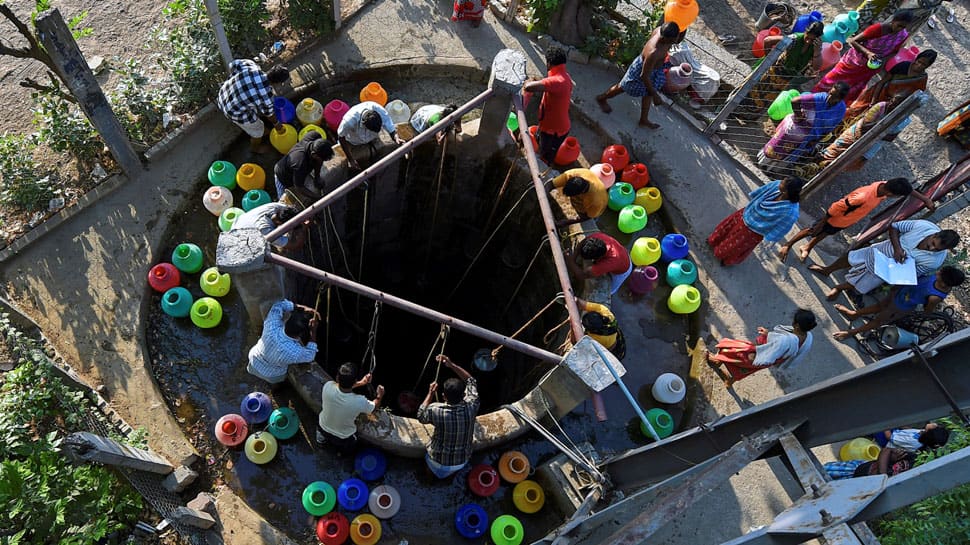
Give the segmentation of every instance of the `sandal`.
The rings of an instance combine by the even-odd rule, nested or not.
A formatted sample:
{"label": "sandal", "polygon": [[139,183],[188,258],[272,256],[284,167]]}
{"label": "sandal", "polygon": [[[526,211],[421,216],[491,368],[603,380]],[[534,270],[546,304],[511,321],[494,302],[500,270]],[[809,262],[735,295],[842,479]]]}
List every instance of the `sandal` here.
{"label": "sandal", "polygon": [[945,19],[947,23],[953,23],[955,20],[955,15],[954,11],[952,7],[947,7],[948,11],[948,13]]}

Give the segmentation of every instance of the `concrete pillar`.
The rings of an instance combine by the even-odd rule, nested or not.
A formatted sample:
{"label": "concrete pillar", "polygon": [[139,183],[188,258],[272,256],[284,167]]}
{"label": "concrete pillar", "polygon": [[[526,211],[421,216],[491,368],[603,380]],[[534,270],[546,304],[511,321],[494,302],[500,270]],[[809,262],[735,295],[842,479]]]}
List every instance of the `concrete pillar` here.
{"label": "concrete pillar", "polygon": [[115,116],[106,98],[58,10],[54,9],[40,13],[35,22],[38,38],[54,62],[59,68],[59,72],[73,96],[92,124],[101,136],[118,164],[129,178],[142,171],[142,166],[139,156],[134,150],[126,132]]}
{"label": "concrete pillar", "polygon": [[470,147],[482,156],[489,156],[499,149],[511,144],[512,140],[506,128],[506,123],[511,107],[512,96],[519,93],[527,78],[527,59],[523,53],[510,49],[503,49],[493,58],[489,86],[494,92],[484,103],[475,146]]}
{"label": "concrete pillar", "polygon": [[262,323],[263,318],[271,305],[284,297],[284,275],[281,267],[268,265],[264,261],[265,255],[272,251],[270,245],[258,229],[238,229],[220,234],[216,251],[216,263],[220,270],[231,274],[234,287],[245,305],[251,323]]}
{"label": "concrete pillar", "polygon": [[206,0],[204,1],[218,46],[221,55],[223,59],[224,65],[228,73],[230,64],[233,60],[233,55],[227,38],[219,9],[217,0]]}
{"label": "concrete pillar", "polygon": [[71,453],[80,460],[124,467],[164,475],[171,473],[175,469],[167,460],[151,451],[134,448],[89,432],[78,432],[72,434],[65,439],[64,444]]}

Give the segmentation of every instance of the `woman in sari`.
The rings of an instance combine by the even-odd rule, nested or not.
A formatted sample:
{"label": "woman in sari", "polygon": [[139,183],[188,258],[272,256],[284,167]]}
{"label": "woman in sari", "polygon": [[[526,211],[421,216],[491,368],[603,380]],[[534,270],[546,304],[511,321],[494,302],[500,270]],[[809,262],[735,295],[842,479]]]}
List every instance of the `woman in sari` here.
{"label": "woman in sari", "polygon": [[[799,175],[807,178],[813,176],[840,156],[854,144],[906,98],[905,93],[899,93],[892,96],[889,101],[879,102],[869,108],[853,123],[841,132],[838,137],[817,156],[814,163],[810,163],[798,169]],[[853,170],[860,166],[863,159],[861,158],[855,164],[848,166],[846,170]]]}
{"label": "woman in sari", "polygon": [[826,92],[814,93],[805,93],[791,100],[793,113],[786,116],[778,126],[773,136],[764,146],[758,155],[758,164],[768,172],[790,169],[804,156],[809,155],[815,143],[836,128],[843,119],[846,107],[843,99],[848,88],[846,84],[838,82]]}
{"label": "woman in sari", "polygon": [[758,327],[758,336],[753,343],[745,340],[721,339],[717,344],[718,354],[707,354],[707,362],[718,371],[722,366],[730,373],[728,378],[722,378],[727,387],[759,370],[774,366],[790,367],[800,361],[811,349],[813,342],[812,330],[817,324],[814,314],[810,310],[800,309],[796,312],[791,326],[776,325],[770,332],[765,327]]}
{"label": "woman in sari", "polygon": [[899,93],[903,93],[903,98],[917,91],[926,91],[928,77],[926,71],[935,61],[938,55],[935,50],[925,50],[920,52],[912,62],[899,62],[877,82],[867,87],[847,109],[845,119],[852,120],[864,113],[870,106],[879,102],[888,101],[893,96]]}
{"label": "woman in sari", "polygon": [[[823,24],[817,21],[811,23],[804,32],[791,34],[792,43],[782,55],[768,70],[761,82],[750,91],[741,106],[742,114],[753,119],[762,116],[781,91],[791,88],[796,88],[806,81],[804,74],[809,67],[815,70],[821,69],[821,51]],[[768,36],[764,41],[764,49],[768,51],[776,46],[785,36]]]}
{"label": "woman in sari", "polygon": [[814,92],[827,91],[837,82],[843,82],[849,84],[849,91],[846,100],[849,104],[858,97],[872,77],[880,71],[884,62],[895,55],[909,36],[906,27],[912,20],[912,13],[904,10],[895,13],[890,22],[873,24],[860,33],[848,39],[849,51],[844,54],[834,68],[813,88]]}
{"label": "woman in sari", "polygon": [[798,219],[800,190],[805,182],[799,178],[786,178],[785,180],[769,182],[749,194],[751,201],[748,205],[725,218],[706,240],[723,266],[734,265],[742,262],[763,239],[776,243],[784,238]]}

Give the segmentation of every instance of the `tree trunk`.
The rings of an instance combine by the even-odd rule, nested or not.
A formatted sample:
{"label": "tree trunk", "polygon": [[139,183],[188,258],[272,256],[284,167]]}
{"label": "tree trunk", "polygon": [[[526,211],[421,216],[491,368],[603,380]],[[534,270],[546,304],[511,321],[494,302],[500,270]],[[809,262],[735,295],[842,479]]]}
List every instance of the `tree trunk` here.
{"label": "tree trunk", "polygon": [[581,46],[586,42],[586,38],[594,32],[590,22],[593,12],[588,0],[563,0],[559,10],[552,17],[549,24],[549,32],[552,37],[563,44],[577,47]]}

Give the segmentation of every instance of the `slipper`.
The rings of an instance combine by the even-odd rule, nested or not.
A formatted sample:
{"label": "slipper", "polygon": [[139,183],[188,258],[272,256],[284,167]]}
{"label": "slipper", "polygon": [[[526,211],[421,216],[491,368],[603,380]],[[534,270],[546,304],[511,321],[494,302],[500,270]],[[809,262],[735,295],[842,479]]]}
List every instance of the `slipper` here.
{"label": "slipper", "polygon": [[731,33],[726,35],[720,35],[716,37],[722,45],[727,45],[736,41],[737,37]]}
{"label": "slipper", "polygon": [[947,23],[953,23],[955,20],[955,15],[954,11],[952,7],[948,7],[948,13],[946,19],[945,19]]}
{"label": "slipper", "polygon": [[936,29],[937,27],[937,22],[935,16],[931,16],[927,21],[927,26],[932,29]]}

